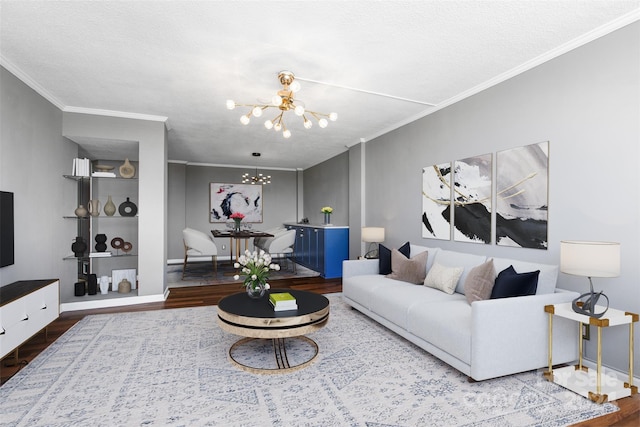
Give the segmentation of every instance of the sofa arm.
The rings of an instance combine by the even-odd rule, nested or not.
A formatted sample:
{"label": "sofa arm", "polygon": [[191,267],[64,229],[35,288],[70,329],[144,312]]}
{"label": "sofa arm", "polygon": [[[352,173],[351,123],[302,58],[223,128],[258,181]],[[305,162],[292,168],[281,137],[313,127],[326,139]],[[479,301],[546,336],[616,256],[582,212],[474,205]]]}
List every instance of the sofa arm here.
{"label": "sofa arm", "polygon": [[[548,365],[548,315],[544,310],[545,305],[564,303],[569,302],[578,297],[577,293],[558,289],[552,294],[547,294],[479,301],[472,303],[471,326],[471,377],[479,380],[541,368]],[[556,317],[553,321],[553,364],[572,362],[577,359],[577,337],[578,329],[576,323]]]}
{"label": "sofa arm", "polygon": [[343,262],[342,277],[345,278],[361,275],[378,274],[379,270],[379,261],[376,259],[363,259],[359,260],[344,260]]}

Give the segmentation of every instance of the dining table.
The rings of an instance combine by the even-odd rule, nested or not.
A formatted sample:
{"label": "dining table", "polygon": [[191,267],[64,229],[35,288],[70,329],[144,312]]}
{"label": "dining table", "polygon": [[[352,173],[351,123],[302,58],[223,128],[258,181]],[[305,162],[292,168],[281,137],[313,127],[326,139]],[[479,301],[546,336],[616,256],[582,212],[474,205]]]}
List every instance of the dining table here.
{"label": "dining table", "polygon": [[274,237],[274,235],[272,234],[256,230],[242,230],[238,231],[232,230],[226,230],[212,229],[211,232],[214,238],[230,238],[230,243],[229,247],[230,253],[230,259],[232,263],[237,261],[241,254],[241,244],[244,239],[244,249],[247,250],[249,239],[260,237]]}

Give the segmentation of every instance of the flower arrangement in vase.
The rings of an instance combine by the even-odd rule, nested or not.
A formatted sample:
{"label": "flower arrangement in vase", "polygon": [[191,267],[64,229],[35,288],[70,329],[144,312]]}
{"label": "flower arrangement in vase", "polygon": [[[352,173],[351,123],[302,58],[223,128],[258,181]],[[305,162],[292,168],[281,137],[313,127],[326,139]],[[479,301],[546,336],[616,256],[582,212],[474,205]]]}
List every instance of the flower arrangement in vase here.
{"label": "flower arrangement in vase", "polygon": [[239,212],[235,212],[231,214],[229,218],[233,219],[234,221],[234,231],[239,232],[240,230],[240,225],[242,220],[244,219],[245,215]]}
{"label": "flower arrangement in vase", "polygon": [[271,262],[272,260],[271,256],[262,250],[259,252],[246,250],[238,259],[233,268],[241,268],[240,273],[234,276],[234,280],[239,280],[242,274],[244,277],[243,284],[249,296],[253,298],[261,298],[270,287],[269,283],[267,282],[270,271],[274,270],[276,271],[280,270],[280,266]]}
{"label": "flower arrangement in vase", "polygon": [[324,224],[326,225],[330,225],[331,221],[330,222],[331,213],[333,212],[333,208],[329,206],[326,206],[321,208],[321,211],[324,215]]}

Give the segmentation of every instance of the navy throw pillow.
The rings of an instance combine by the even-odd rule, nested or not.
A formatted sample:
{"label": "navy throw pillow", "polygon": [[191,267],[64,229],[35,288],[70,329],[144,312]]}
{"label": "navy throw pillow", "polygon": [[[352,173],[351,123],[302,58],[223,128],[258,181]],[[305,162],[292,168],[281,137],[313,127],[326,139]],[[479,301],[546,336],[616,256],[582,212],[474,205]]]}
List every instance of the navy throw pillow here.
{"label": "navy throw pillow", "polygon": [[491,295],[491,299],[504,298],[531,295],[535,295],[537,288],[538,279],[540,270],[532,271],[534,272],[517,273],[514,268],[511,266],[500,272],[496,278],[494,286]]}
{"label": "navy throw pillow", "polygon": [[[392,273],[391,258],[391,249],[388,248],[381,244],[379,244],[379,274],[386,275]],[[411,243],[407,242],[397,249],[401,253],[406,257],[410,259],[410,244]]]}

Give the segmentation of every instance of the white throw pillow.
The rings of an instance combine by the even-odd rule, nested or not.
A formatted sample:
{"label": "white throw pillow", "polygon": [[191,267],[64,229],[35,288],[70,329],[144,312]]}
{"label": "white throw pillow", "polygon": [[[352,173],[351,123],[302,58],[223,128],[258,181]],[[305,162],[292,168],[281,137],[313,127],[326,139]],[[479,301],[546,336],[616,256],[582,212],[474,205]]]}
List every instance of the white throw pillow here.
{"label": "white throw pillow", "polygon": [[440,290],[449,294],[453,294],[456,288],[459,279],[464,269],[461,267],[445,267],[435,261],[433,265],[429,271],[425,280],[424,285],[430,287]]}

